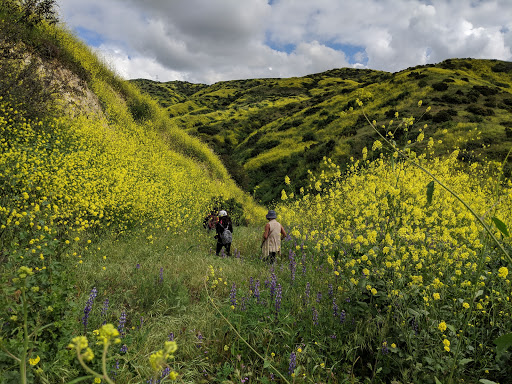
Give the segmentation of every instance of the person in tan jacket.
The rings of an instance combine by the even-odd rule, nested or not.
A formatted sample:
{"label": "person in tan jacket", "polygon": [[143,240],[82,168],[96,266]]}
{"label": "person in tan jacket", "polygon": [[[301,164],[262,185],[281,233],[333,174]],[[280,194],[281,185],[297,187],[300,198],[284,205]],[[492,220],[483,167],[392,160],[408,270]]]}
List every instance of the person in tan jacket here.
{"label": "person in tan jacket", "polygon": [[269,210],[266,217],[269,220],[265,227],[263,235],[263,240],[261,245],[263,256],[263,260],[268,262],[269,264],[273,264],[275,260],[277,254],[281,255],[281,240],[287,236],[286,232],[282,225],[276,220],[277,216],[276,212],[273,210]]}

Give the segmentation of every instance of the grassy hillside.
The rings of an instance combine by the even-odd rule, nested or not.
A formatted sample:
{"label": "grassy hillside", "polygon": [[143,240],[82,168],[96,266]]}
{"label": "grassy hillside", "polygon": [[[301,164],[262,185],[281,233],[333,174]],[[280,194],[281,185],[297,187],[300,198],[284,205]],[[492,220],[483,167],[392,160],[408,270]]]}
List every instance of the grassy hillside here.
{"label": "grassy hillside", "polygon": [[[262,201],[267,202],[278,197],[281,189],[279,182],[287,175],[296,180],[304,180],[308,169],[315,170],[325,155],[344,168],[351,157],[360,158],[363,147],[370,148],[377,136],[355,104],[356,99],[364,100],[366,114],[380,126],[395,120],[395,125],[406,117],[421,118],[422,125],[428,124],[425,134],[443,142],[437,149],[440,155],[459,147],[461,160],[472,160],[479,156],[502,161],[512,145],[512,63],[490,60],[452,59],[435,65],[418,66],[396,73],[344,68],[298,78],[280,79],[258,79],[220,82],[209,86],[179,82],[159,83],[141,79],[132,81],[164,106],[171,120],[179,127],[205,141],[223,160],[225,165],[240,185]],[[418,134],[418,127],[415,132],[406,133],[399,128],[395,133],[395,140],[402,143]],[[510,175],[511,165],[507,163],[506,174]],[[427,106],[432,107],[428,113],[423,114]],[[423,108],[416,106],[421,99]]]}

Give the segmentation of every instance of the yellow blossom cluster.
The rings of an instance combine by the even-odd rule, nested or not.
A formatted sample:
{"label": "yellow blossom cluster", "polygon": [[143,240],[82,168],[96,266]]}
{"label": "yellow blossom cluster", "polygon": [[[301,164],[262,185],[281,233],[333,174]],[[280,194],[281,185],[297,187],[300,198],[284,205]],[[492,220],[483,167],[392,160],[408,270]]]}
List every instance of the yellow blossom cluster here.
{"label": "yellow blossom cluster", "polygon": [[[311,175],[309,188],[305,188],[295,199],[289,199],[278,206],[282,222],[291,225],[290,232],[295,242],[326,264],[329,270],[338,272],[329,276],[332,282],[347,292],[354,292],[355,287],[365,287],[371,295],[405,300],[429,311],[452,307],[454,302],[460,303],[451,315],[464,311],[478,315],[480,325],[488,322],[489,310],[493,312],[493,324],[497,325],[496,316],[503,326],[510,320],[512,309],[507,293],[511,288],[507,266],[510,260],[497,250],[495,243],[491,244],[481,224],[454,196],[436,183],[429,199],[428,190],[432,179],[411,161],[380,157],[373,161],[354,161],[345,174],[329,159],[324,159],[323,170],[317,175]],[[456,151],[444,159],[415,156],[414,161],[428,170],[471,206],[474,211],[483,218],[493,233],[510,249],[510,238],[502,235],[499,228],[492,223],[495,216],[508,228],[512,228],[512,182],[500,177],[501,164],[483,162],[469,165],[458,163]],[[439,330],[446,331],[446,322],[439,323]],[[451,323],[455,317],[445,318]]]}

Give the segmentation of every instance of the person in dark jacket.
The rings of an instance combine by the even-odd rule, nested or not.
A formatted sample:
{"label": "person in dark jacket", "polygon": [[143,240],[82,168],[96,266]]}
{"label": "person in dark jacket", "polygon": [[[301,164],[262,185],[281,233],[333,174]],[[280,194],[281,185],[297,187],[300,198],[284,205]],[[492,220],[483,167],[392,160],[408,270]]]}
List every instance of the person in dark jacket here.
{"label": "person in dark jacket", "polygon": [[232,222],[230,218],[225,210],[221,210],[218,215],[219,220],[216,224],[216,234],[215,238],[217,239],[216,254],[218,257],[221,251],[222,247],[225,247],[226,253],[229,257],[231,254],[230,250],[233,231],[233,227]]}

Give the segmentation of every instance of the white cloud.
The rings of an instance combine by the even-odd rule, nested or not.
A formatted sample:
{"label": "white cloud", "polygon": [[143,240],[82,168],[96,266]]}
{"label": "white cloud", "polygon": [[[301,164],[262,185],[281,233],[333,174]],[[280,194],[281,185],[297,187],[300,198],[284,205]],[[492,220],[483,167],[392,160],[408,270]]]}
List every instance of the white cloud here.
{"label": "white cloud", "polygon": [[157,78],[163,81],[176,79],[209,83],[221,80],[262,77],[278,77],[299,76],[345,66],[366,67],[380,70],[395,71],[420,64],[432,63],[455,57],[492,58],[512,61],[512,24],[510,20],[512,0],[315,0],[276,0],[270,6],[266,0],[175,0],[171,1],[145,0],[60,0],[61,18],[73,29],[81,28],[93,31],[102,36],[103,42],[99,48],[126,78],[142,77]]}

